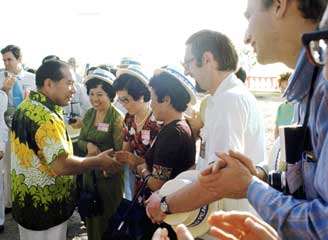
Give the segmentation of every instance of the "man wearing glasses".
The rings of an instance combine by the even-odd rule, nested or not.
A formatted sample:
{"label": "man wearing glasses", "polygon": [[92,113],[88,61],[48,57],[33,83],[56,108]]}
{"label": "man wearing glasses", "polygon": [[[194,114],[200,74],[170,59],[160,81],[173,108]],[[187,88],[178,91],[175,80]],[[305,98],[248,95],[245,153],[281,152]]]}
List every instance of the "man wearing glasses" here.
{"label": "man wearing glasses", "polygon": [[[308,153],[302,154],[298,166],[296,177],[301,180],[305,195],[302,199],[298,199],[292,195],[286,195],[270,186],[256,177],[258,173],[254,167],[251,160],[242,154],[231,151],[227,154],[218,154],[219,160],[212,166],[202,171],[197,182],[190,185],[189,191],[179,192],[165,197],[171,213],[189,211],[214,200],[225,198],[247,198],[263,219],[276,229],[283,239],[328,239],[328,226],[326,222],[328,215],[328,192],[327,188],[328,176],[328,103],[328,83],[324,78],[321,72],[322,68],[318,68],[318,74],[312,82],[314,67],[306,56],[306,52],[302,47],[301,35],[307,32],[315,31],[327,4],[327,0],[300,0],[296,1],[280,0],[249,0],[245,15],[249,22],[245,42],[252,45],[257,55],[258,61],[263,64],[282,62],[291,68],[295,68],[295,72],[290,79],[285,94],[288,101],[300,102],[300,112],[302,117],[300,125],[304,120],[311,85],[313,81],[313,95],[309,102],[310,109],[307,127],[311,130],[309,138],[313,148],[312,155]],[[323,53],[318,48],[318,44],[312,44],[309,57],[314,58],[316,64],[322,65]],[[241,239],[246,236],[248,230],[241,230],[237,236]],[[186,210],[186,199],[194,199]],[[157,220],[165,218],[158,214]],[[323,22],[327,22],[324,17]]]}
{"label": "man wearing glasses", "polygon": [[[251,44],[257,53],[259,62],[264,64],[281,61],[290,67],[296,66],[294,73],[289,80],[289,84],[285,92],[288,101],[300,103],[301,120],[299,124],[303,124],[306,117],[306,109],[309,109],[307,126],[310,131],[309,140],[312,146],[312,152],[303,151],[300,157],[294,165],[288,165],[286,174],[288,187],[299,184],[304,194],[300,197],[292,193],[284,194],[255,177],[258,173],[252,164],[251,160],[239,153],[231,151],[227,154],[218,154],[219,159],[212,168],[204,170],[199,179],[200,185],[217,194],[217,198],[228,197],[235,198],[246,197],[262,218],[277,230],[282,239],[328,239],[328,226],[326,222],[328,215],[328,192],[327,188],[328,170],[328,83],[324,78],[328,77],[326,62],[326,46],[328,35],[326,31],[305,32],[314,31],[317,27],[327,1],[308,1],[304,0],[294,1],[275,1],[249,0],[247,10],[245,15],[249,22],[246,42]],[[320,25],[321,28],[327,28],[327,12]],[[224,182],[230,182],[229,189],[222,187]],[[287,147],[298,149],[298,145],[291,143]],[[266,45],[261,45],[266,37]],[[302,49],[302,40],[305,47]],[[300,52],[298,59],[296,53]],[[323,73],[320,72],[325,65]],[[225,168],[219,169],[222,165]]]}

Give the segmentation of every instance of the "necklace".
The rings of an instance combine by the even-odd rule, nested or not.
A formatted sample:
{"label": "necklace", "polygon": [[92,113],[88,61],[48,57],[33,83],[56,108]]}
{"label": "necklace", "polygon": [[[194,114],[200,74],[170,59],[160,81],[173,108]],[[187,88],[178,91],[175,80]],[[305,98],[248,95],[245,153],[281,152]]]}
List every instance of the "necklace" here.
{"label": "necklace", "polygon": [[138,123],[136,115],[135,118],[135,122],[137,126],[138,129],[143,123],[144,125],[144,123],[148,117],[150,112],[150,109],[148,108],[146,113],[144,119]]}

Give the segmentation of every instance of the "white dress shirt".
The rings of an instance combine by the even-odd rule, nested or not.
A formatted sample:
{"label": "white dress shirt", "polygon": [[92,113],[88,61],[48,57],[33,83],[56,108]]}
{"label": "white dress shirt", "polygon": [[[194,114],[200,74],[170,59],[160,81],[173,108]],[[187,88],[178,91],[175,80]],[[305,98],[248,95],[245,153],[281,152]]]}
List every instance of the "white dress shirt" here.
{"label": "white dress shirt", "polygon": [[[202,141],[205,142],[205,158],[198,161],[197,165],[197,169],[204,169],[210,163],[218,159],[214,152],[227,152],[231,149],[245,154],[253,160],[255,165],[265,159],[265,152],[264,129],[262,119],[258,110],[256,99],[239,79],[234,74],[230,74],[227,78],[223,80],[213,95],[208,97],[207,107],[205,111],[205,123],[201,133]],[[247,200],[229,200],[224,202],[224,210],[249,210],[247,204]],[[231,201],[235,203],[230,206]]]}

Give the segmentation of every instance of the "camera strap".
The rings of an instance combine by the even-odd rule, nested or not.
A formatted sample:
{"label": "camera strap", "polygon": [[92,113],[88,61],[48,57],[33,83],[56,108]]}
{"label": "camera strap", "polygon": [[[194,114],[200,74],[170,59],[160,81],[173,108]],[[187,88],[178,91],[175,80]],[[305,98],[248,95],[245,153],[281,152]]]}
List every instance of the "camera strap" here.
{"label": "camera strap", "polygon": [[302,127],[307,127],[308,121],[310,110],[310,103],[313,95],[314,89],[314,85],[318,74],[319,68],[316,66],[313,71],[311,82],[310,88],[309,92],[306,106],[306,110],[304,120],[302,125],[304,126]]}
{"label": "camera strap", "polygon": [[[311,143],[311,139],[306,139],[308,138],[306,137],[310,137],[308,126],[308,121],[310,113],[310,109],[311,101],[314,91],[314,87],[317,76],[319,71],[319,67],[315,66],[313,71],[310,88],[306,105],[306,109],[304,119],[302,126],[302,127],[304,130],[304,132],[302,144],[300,147],[302,147],[302,152],[305,150],[309,150],[307,149],[306,148],[306,141],[309,140]],[[312,147],[312,143],[311,146],[311,151],[313,150]]]}

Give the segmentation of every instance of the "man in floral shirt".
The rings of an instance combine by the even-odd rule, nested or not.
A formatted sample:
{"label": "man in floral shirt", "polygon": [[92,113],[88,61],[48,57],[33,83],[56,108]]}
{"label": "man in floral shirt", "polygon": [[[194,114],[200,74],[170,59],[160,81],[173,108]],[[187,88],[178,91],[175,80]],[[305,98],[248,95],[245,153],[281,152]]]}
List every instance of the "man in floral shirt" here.
{"label": "man in floral shirt", "polygon": [[67,221],[76,206],[76,190],[75,181],[73,175],[91,169],[97,168],[109,171],[119,165],[108,155],[112,150],[107,150],[94,157],[79,158],[74,156],[71,141],[67,133],[63,120],[62,106],[68,105],[75,91],[73,86],[74,82],[71,71],[66,63],[59,61],[48,61],[39,68],[36,74],[36,80],[37,92],[32,91],[29,98],[21,103],[14,115],[11,133],[12,181],[13,216],[18,223],[21,240],[54,239],[62,240],[66,238]]}

